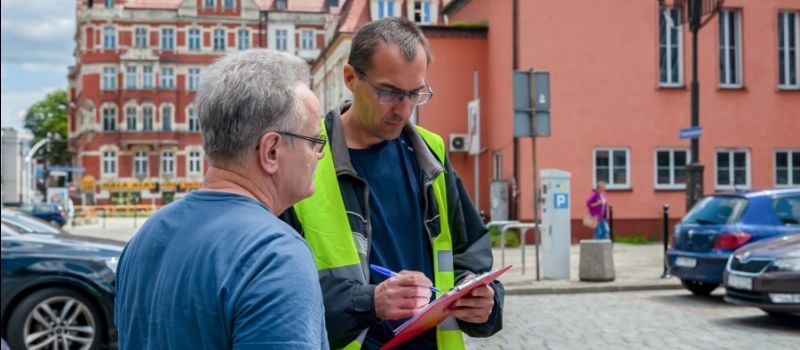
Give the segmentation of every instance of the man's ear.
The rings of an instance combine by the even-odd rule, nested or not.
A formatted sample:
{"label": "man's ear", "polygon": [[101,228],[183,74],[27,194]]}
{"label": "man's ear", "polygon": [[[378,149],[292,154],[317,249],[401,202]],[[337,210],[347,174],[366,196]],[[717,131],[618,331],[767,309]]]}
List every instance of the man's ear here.
{"label": "man's ear", "polygon": [[275,174],[278,170],[279,166],[278,162],[279,154],[285,150],[281,143],[281,137],[278,133],[272,132],[266,132],[259,140],[259,146],[257,151],[257,155],[259,162],[259,167],[266,173],[270,175]]}
{"label": "man's ear", "polygon": [[346,64],[343,69],[343,76],[345,84],[345,85],[348,89],[352,91],[353,89],[353,85],[356,78],[357,80],[356,72],[354,68],[354,67],[349,64]]}

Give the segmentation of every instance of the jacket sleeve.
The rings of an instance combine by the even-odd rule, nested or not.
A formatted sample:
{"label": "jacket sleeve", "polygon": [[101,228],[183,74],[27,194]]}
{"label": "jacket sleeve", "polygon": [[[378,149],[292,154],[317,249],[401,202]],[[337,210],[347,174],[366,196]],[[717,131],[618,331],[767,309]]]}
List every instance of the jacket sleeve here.
{"label": "jacket sleeve", "polygon": [[[361,331],[379,322],[374,309],[374,285],[364,285],[359,283],[354,279],[350,279],[333,276],[320,272],[319,279],[325,310],[325,320],[328,337],[331,348],[342,348],[357,338]],[[302,226],[293,209],[289,208],[279,217],[293,228],[304,237]]]}
{"label": "jacket sleeve", "polygon": [[[451,167],[448,159],[445,165],[447,174],[446,178],[448,195],[448,217],[453,243],[454,267],[456,284],[470,274],[480,274],[492,270],[493,260],[489,233],[467,192],[461,180]],[[505,292],[502,283],[496,280],[491,285],[495,293],[493,309],[487,321],[479,324],[458,320],[459,326],[463,332],[472,337],[489,337],[502,329],[502,312]]]}

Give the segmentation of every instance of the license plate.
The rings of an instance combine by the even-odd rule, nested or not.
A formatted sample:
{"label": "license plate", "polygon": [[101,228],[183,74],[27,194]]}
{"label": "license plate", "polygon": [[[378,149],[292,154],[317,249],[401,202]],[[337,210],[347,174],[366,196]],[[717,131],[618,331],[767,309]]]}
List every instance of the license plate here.
{"label": "license plate", "polygon": [[752,278],[748,277],[744,277],[735,275],[728,275],[727,286],[737,289],[746,290],[752,290],[752,286],[753,282]]}
{"label": "license plate", "polygon": [[696,267],[697,261],[695,258],[681,257],[677,257],[675,263],[675,265],[679,267],[692,268]]}

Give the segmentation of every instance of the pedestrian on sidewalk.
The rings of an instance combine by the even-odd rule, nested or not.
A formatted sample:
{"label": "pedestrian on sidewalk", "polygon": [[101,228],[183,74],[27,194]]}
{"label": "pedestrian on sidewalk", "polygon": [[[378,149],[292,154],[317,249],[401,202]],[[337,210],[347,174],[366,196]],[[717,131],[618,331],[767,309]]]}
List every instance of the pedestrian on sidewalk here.
{"label": "pedestrian on sidewalk", "polygon": [[156,212],[126,246],[118,265],[115,313],[120,349],[328,349],[321,290],[315,264],[308,245],[296,231],[277,218],[285,209],[314,192],[313,174],[326,142],[321,136],[319,101],[308,87],[309,73],[307,64],[300,58],[273,50],[255,49],[228,55],[205,68],[195,100],[208,164],[202,187]]}
{"label": "pedestrian on sidewalk", "polygon": [[607,184],[604,180],[598,181],[595,190],[594,188],[586,203],[590,217],[594,226],[594,240],[609,239],[609,226],[607,220],[607,200],[605,192]]}
{"label": "pedestrian on sidewalk", "polygon": [[[426,78],[432,55],[427,40],[416,25],[403,18],[387,17],[364,25],[353,38],[348,62],[342,71],[343,83],[352,93],[353,101],[345,101],[326,115],[323,129],[330,141],[316,174],[317,189],[313,196],[295,205],[284,217],[307,239],[318,262],[319,274],[325,301],[329,338],[332,347],[378,349],[394,337],[393,330],[428,304],[431,299],[430,284],[445,291],[457,284],[492,269],[493,260],[488,232],[461,181],[451,166],[442,138],[410,122],[412,111],[435,95]],[[450,317],[439,326],[405,343],[406,348],[459,350],[464,348],[463,333],[476,337],[488,337],[502,329],[503,286],[497,281],[477,288],[447,311]],[[369,263],[401,273],[387,279],[370,271]]]}

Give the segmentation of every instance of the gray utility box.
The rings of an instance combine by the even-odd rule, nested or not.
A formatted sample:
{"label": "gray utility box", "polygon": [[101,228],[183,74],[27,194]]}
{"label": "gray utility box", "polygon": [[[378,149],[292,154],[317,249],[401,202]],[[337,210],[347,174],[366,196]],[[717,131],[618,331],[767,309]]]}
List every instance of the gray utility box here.
{"label": "gray utility box", "polygon": [[609,240],[580,240],[580,247],[579,278],[582,281],[593,281],[597,282],[612,281],[615,279],[615,275],[613,257],[613,243]]}

